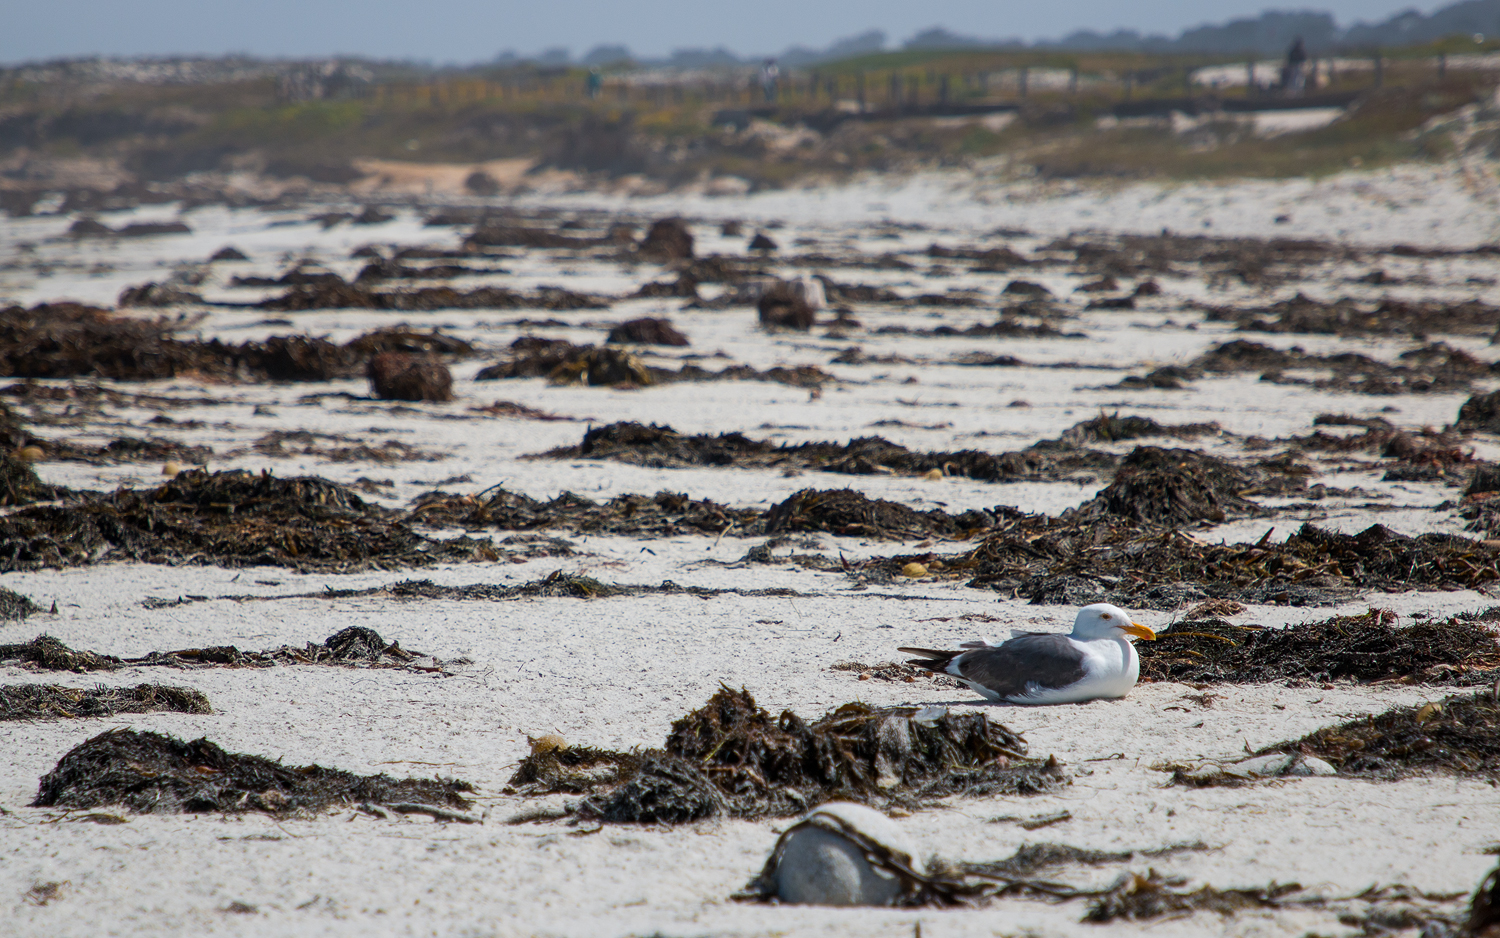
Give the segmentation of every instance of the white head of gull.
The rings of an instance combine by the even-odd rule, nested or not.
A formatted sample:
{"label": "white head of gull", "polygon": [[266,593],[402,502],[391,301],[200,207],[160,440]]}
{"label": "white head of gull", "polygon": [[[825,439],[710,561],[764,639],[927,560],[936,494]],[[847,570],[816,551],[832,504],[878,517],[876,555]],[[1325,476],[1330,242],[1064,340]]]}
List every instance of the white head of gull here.
{"label": "white head of gull", "polygon": [[1100,603],[1084,607],[1077,613],[1072,634],[1022,633],[996,646],[983,641],[965,643],[958,652],[906,647],[897,650],[924,657],[907,662],[931,671],[951,675],[990,700],[1016,704],[1056,704],[1124,697],[1139,679],[1139,658],[1130,640],[1136,638],[1155,640],[1152,629],[1134,622],[1128,614],[1112,604]]}

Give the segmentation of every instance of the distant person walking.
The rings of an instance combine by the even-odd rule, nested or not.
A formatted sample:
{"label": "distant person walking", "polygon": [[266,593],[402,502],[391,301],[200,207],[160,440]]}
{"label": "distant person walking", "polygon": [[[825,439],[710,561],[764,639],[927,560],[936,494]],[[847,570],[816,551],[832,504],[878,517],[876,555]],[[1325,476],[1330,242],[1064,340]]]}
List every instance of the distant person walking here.
{"label": "distant person walking", "polygon": [[1305,93],[1307,81],[1307,65],[1308,57],[1302,37],[1298,36],[1289,49],[1281,73],[1281,88],[1287,96],[1297,97]]}
{"label": "distant person walking", "polygon": [[597,100],[600,96],[602,92],[602,74],[599,66],[592,66],[586,80],[586,89],[588,97],[592,100]]}
{"label": "distant person walking", "polygon": [[766,103],[773,104],[777,101],[779,71],[775,58],[767,58],[764,63],[760,73],[760,80]]}

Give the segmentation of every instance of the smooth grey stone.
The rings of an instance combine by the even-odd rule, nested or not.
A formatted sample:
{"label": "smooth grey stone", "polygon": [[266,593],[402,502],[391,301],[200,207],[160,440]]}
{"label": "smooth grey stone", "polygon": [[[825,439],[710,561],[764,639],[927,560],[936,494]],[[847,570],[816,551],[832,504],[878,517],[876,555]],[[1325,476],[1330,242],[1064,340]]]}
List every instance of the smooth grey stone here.
{"label": "smooth grey stone", "polygon": [[1337,769],[1328,762],[1312,756],[1304,756],[1286,773],[1295,776],[1330,776],[1337,775]]}
{"label": "smooth grey stone", "polygon": [[[781,847],[781,858],[775,873],[776,896],[786,903],[843,906],[886,906],[892,904],[906,889],[899,877],[870,863],[863,849],[836,831],[809,824],[786,835]],[[861,805],[837,802],[822,805],[809,814],[809,819],[821,814],[837,818],[915,869],[921,869],[913,860],[913,849],[897,825],[883,814]]]}
{"label": "smooth grey stone", "polygon": [[1256,757],[1235,763],[1235,767],[1248,774],[1263,777],[1277,777],[1287,774],[1293,767],[1296,760],[1296,755],[1274,753],[1263,756]]}

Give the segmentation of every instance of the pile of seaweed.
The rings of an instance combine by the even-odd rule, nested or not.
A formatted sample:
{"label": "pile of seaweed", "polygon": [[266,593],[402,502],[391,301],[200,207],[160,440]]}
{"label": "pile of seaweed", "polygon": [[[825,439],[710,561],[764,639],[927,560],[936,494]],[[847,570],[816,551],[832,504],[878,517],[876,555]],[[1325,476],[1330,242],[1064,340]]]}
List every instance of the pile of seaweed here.
{"label": "pile of seaweed", "polygon": [[208,699],[201,692],[189,688],[144,683],[131,687],[110,688],[102,686],[90,689],[70,688],[55,685],[29,684],[0,686],[0,720],[27,720],[47,718],[72,718],[105,717],[123,713],[144,713],[166,711],[199,714],[212,712]]}
{"label": "pile of seaweed", "polygon": [[1354,257],[1348,247],[1327,242],[1299,239],[1215,238],[1164,233],[1160,235],[1123,235],[1102,238],[1092,235],[1087,239],[1069,235],[1036,249],[1039,255],[1071,253],[1076,264],[1101,275],[1130,277],[1171,273],[1178,264],[1195,267],[1208,272],[1210,277],[1233,278],[1248,284],[1262,284],[1274,282],[1304,266]]}
{"label": "pile of seaweed", "polygon": [[431,462],[448,458],[449,454],[424,450],[394,439],[388,439],[374,445],[344,434],[331,434],[300,430],[274,430],[256,440],[252,447],[255,452],[275,458],[284,458],[296,456],[313,456],[332,462],[366,462],[393,463],[417,461]]}
{"label": "pile of seaweed", "polygon": [[1454,535],[1430,533],[1408,538],[1377,523],[1352,536],[1306,524],[1278,544],[1266,537],[1257,543],[1211,544],[1174,529],[1108,515],[1085,517],[1076,512],[1057,518],[1033,514],[1005,519],[973,549],[958,555],[903,555],[866,561],[855,572],[894,578],[907,564],[940,562],[946,576],[970,576],[969,585],[1032,599],[1032,603],[1078,605],[1104,601],[1150,609],[1170,609],[1211,597],[1250,603],[1327,606],[1350,598],[1355,590],[1476,589],[1500,579],[1500,547]]}
{"label": "pile of seaweed", "polygon": [[272,565],[307,571],[347,572],[499,558],[489,540],[476,541],[463,537],[441,542],[416,533],[396,513],[365,502],[349,488],[317,477],[284,478],[238,470],[212,473],[194,470],[183,472],[159,487],[139,490],[123,488],[106,495],[88,495],[56,505],[32,506],[0,518],[0,571],[27,570],[119,560],[168,564],[213,564],[229,567]]}
{"label": "pile of seaweed", "polygon": [[803,489],[767,511],[764,517],[764,534],[775,534],[806,531],[823,531],[838,535],[881,538],[914,539],[935,536],[964,539],[995,526],[997,518],[1017,513],[1015,509],[1000,506],[988,512],[972,509],[954,516],[938,508],[920,512],[901,504],[882,499],[873,499],[850,489],[828,490]]}
{"label": "pile of seaweed", "polygon": [[[398,643],[388,643],[375,631],[364,627],[348,626],[319,643],[309,642],[303,647],[287,646],[261,651],[243,650],[231,645],[201,647],[152,652],[142,657],[124,658],[87,651],[75,651],[51,636],[39,636],[28,643],[0,645],[0,663],[15,664],[43,670],[92,671],[113,671],[128,667],[159,666],[186,669],[205,667],[269,667],[308,664],[368,668],[405,668],[418,661],[436,661],[428,656],[402,649]],[[148,600],[149,608],[162,605]]]}
{"label": "pile of seaweed", "polygon": [[408,517],[410,522],[445,527],[462,527],[469,530],[492,527],[507,530],[565,529],[579,533],[642,536],[672,536],[689,533],[721,533],[733,528],[740,533],[755,534],[763,530],[761,512],[753,509],[732,509],[709,500],[694,500],[683,494],[659,492],[652,496],[626,494],[599,503],[568,491],[546,502],[500,488],[483,491],[476,496],[434,492],[420,497]]}
{"label": "pile of seaweed", "polygon": [[[1500,363],[1487,363],[1462,350],[1437,342],[1401,353],[1396,364],[1389,364],[1359,353],[1343,352],[1327,355],[1309,354],[1299,347],[1283,350],[1247,340],[1232,340],[1216,346],[1185,366],[1168,366],[1143,376],[1132,376],[1121,382],[1120,387],[1182,388],[1184,382],[1212,374],[1261,373],[1261,380],[1269,383],[1310,386],[1317,389],[1373,395],[1395,395],[1413,393],[1450,393],[1471,388],[1474,382],[1493,378],[1500,370]],[[1316,378],[1294,373],[1307,372],[1324,375]]]}
{"label": "pile of seaweed", "polygon": [[1003,505],[987,511],[973,509],[954,515],[937,508],[921,512],[898,503],[868,497],[854,490],[802,490],[767,510],[729,508],[709,500],[695,500],[682,493],[659,492],[652,496],[625,494],[600,503],[567,491],[545,502],[498,487],[472,496],[433,492],[419,498],[406,520],[437,527],[461,527],[471,530],[491,527],[508,530],[564,529],[578,533],[662,537],[684,534],[731,534],[744,537],[822,531],[838,535],[888,539],[918,539],[937,536],[964,540],[994,527],[998,518],[1017,513]]}
{"label": "pile of seaweed", "polygon": [[1412,302],[1386,298],[1373,305],[1346,297],[1330,302],[1315,300],[1299,292],[1295,297],[1260,308],[1209,307],[1206,314],[1209,320],[1235,322],[1239,331],[1253,332],[1323,334],[1344,336],[1409,334],[1421,337],[1431,333],[1490,335],[1500,319],[1500,309],[1477,300],[1452,303],[1430,300]]}
{"label": "pile of seaweed", "polygon": [[623,384],[643,386],[690,382],[741,381],[760,381],[812,388],[837,380],[834,376],[814,366],[774,366],[763,371],[748,365],[733,365],[714,371],[690,362],[675,370],[647,364],[633,353],[619,348],[572,344],[564,340],[523,336],[512,342],[508,358],[476,372],[475,380],[546,377],[554,384],[584,383],[593,386],[613,386]]}
{"label": "pile of seaweed", "polygon": [[320,381],[358,376],[369,357],[384,351],[420,352],[465,355],[473,351],[468,343],[434,332],[422,333],[400,328],[371,332],[340,346],[320,337],[301,335],[272,336],[264,342],[225,343],[216,338],[208,341],[177,339],[173,335],[185,323],[163,319],[149,320],[117,315],[100,308],[69,303],[0,309],[0,375],[30,378],[63,378],[87,376],[117,380],[153,380],[195,375],[231,380]]}
{"label": "pile of seaweed", "polygon": [[1491,684],[1500,672],[1500,648],[1495,631],[1473,620],[1459,617],[1398,627],[1393,612],[1372,609],[1365,613],[1280,628],[1237,626],[1220,619],[1181,622],[1158,634],[1157,642],[1138,644],[1142,681],[1262,683],[1277,681],[1327,682],[1341,679],[1362,682],[1399,680],[1403,682],[1454,685]]}
{"label": "pile of seaweed", "polygon": [[32,614],[42,611],[29,597],[4,587],[0,585],[0,621],[21,620]]}
{"label": "pile of seaweed", "polygon": [[1216,457],[1189,450],[1142,446],[1134,449],[1120,464],[1113,481],[1090,501],[1074,510],[1078,517],[1109,516],[1165,525],[1183,525],[1202,521],[1221,522],[1231,517],[1261,514],[1260,506],[1238,494],[1258,481],[1255,474]]}
{"label": "pile of seaweed", "polygon": [[549,450],[535,458],[610,460],[656,468],[677,468],[697,466],[730,466],[749,468],[803,469],[860,475],[890,472],[906,475],[925,475],[936,469],[944,474],[997,482],[1070,478],[1112,471],[1119,457],[1057,441],[1043,441],[1025,450],[997,455],[979,451],[918,453],[879,437],[858,438],[846,444],[821,442],[786,445],[750,439],[740,433],[684,435],[667,426],[622,422],[588,429],[580,445]]}
{"label": "pile of seaweed", "polygon": [[1472,694],[1451,696],[1418,706],[1400,707],[1319,730],[1297,740],[1279,743],[1259,751],[1257,755],[1283,752],[1311,754],[1334,764],[1342,776],[1360,776],[1386,780],[1436,773],[1447,773],[1460,776],[1500,779],[1500,704],[1492,687]]}
{"label": "pile of seaweed", "polygon": [[810,725],[788,710],[778,718],[757,706],[748,691],[722,687],[703,707],[676,721],[663,749],[627,752],[536,746],[509,781],[507,790],[529,795],[563,792],[589,795],[576,810],[612,822],[681,822],[724,814],[741,817],[789,816],[829,800],[853,800],[865,803],[916,805],[951,794],[1009,795],[1051,792],[1068,780],[1057,760],[1028,759],[1024,739],[978,712],[951,713],[944,708],[876,708],[860,703],[845,704]]}
{"label": "pile of seaweed", "polygon": [[319,309],[365,309],[411,311],[428,311],[442,309],[519,309],[576,310],[609,308],[611,300],[602,296],[577,292],[558,287],[543,286],[532,292],[522,292],[503,287],[487,286],[465,291],[448,286],[421,287],[416,289],[384,291],[372,290],[360,284],[326,280],[316,283],[294,286],[285,293],[256,304],[259,308],[282,311],[301,311]]}
{"label": "pile of seaweed", "polygon": [[230,753],[204,738],[188,742],[157,733],[118,729],[97,735],[64,754],[52,771],[42,777],[33,806],[84,810],[117,804],[139,813],[265,812],[279,817],[353,805],[382,805],[398,811],[412,804],[442,809],[467,808],[471,802],[461,794],[474,791],[469,783],[452,779],[395,779],[385,775],[362,776],[317,765],[290,766],[258,756]]}
{"label": "pile of seaweed", "polygon": [[0,449],[0,507],[26,505],[34,502],[55,499],[65,494],[67,489],[43,483],[29,463],[19,458],[10,451]]}
{"label": "pile of seaweed", "polygon": [[875,330],[876,335],[894,334],[911,336],[948,338],[953,337],[980,338],[989,337],[1012,338],[1056,338],[1079,339],[1088,338],[1087,334],[1080,332],[1065,332],[1046,322],[1026,323],[1014,316],[1004,316],[992,324],[976,323],[962,329],[953,326],[943,325],[928,329],[916,329],[903,325],[888,325]]}

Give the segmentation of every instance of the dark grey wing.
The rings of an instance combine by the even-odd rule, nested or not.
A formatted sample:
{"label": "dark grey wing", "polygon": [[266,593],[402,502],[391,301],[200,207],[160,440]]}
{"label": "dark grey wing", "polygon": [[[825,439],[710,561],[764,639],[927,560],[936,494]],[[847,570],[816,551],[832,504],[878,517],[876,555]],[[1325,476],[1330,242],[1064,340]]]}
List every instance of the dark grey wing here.
{"label": "dark grey wing", "polygon": [[1085,678],[1084,653],[1065,636],[1051,633],[1030,633],[1013,638],[994,648],[970,652],[964,656],[959,665],[963,678],[989,689],[1003,698],[1020,697],[1027,693],[1029,683],[1045,688],[1061,688],[1075,683]]}

